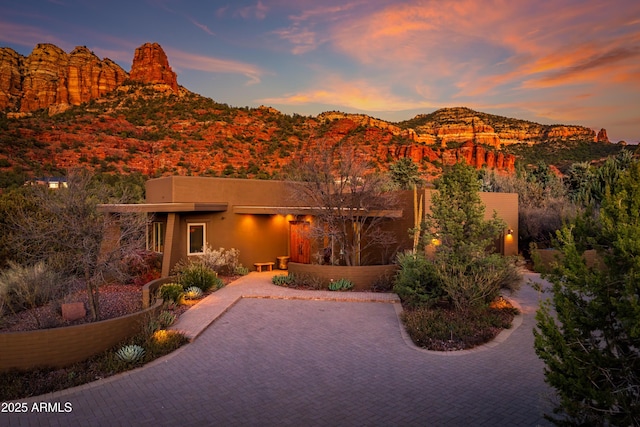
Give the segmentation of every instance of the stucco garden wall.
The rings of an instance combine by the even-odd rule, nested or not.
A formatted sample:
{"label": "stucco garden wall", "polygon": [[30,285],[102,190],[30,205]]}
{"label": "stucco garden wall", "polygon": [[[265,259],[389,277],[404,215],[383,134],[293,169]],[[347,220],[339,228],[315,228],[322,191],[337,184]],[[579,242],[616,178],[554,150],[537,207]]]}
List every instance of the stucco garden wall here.
{"label": "stucco garden wall", "polygon": [[157,313],[161,307],[163,300],[158,300],[153,306],[139,312],[113,319],[73,326],[24,332],[16,332],[0,333],[0,371],[6,371],[13,368],[22,369],[30,369],[36,367],[63,367],[87,359],[92,356],[105,351],[139,332],[148,317]]}
{"label": "stucco garden wall", "polygon": [[391,265],[353,266],[339,266],[312,264],[303,264],[290,262],[288,265],[288,270],[290,274],[312,276],[320,278],[328,285],[331,280],[337,280],[343,278],[350,280],[354,285],[354,290],[363,291],[371,290],[372,286],[376,281],[386,277],[389,278],[394,276],[397,270],[397,265]]}

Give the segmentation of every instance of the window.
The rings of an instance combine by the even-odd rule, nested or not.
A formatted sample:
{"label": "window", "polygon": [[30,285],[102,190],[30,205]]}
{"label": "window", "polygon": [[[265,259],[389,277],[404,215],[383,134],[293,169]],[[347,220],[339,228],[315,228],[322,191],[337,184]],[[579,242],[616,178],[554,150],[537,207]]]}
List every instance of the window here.
{"label": "window", "polygon": [[206,235],[206,227],[204,223],[189,223],[187,229],[188,227],[187,246],[187,255],[193,255],[200,254],[204,253],[204,247],[206,243],[205,237]]}
{"label": "window", "polygon": [[164,252],[165,222],[152,222],[150,233],[148,237],[147,248],[149,250],[160,253]]}

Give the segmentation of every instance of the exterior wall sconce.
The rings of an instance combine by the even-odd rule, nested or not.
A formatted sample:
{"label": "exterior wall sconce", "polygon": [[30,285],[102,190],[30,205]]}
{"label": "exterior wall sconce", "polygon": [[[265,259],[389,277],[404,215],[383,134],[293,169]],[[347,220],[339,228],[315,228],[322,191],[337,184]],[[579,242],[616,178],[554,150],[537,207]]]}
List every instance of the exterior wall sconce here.
{"label": "exterior wall sconce", "polygon": [[512,235],[513,233],[513,229],[509,228],[507,232],[507,235]]}

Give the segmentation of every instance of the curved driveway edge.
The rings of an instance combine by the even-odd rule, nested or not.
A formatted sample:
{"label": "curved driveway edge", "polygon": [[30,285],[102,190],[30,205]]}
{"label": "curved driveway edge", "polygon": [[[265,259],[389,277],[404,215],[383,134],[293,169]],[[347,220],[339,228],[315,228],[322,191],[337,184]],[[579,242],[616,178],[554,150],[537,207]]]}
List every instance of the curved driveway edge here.
{"label": "curved driveway edge", "polygon": [[260,298],[302,300],[313,300],[355,302],[375,302],[400,303],[400,300],[396,294],[388,293],[359,292],[315,291],[292,289],[272,284],[271,280],[274,275],[284,274],[284,272],[275,270],[264,272],[254,272],[240,278],[206,297],[196,305],[181,315],[176,323],[170,329],[180,331],[192,341],[196,338],[212,323],[221,316],[242,298]]}
{"label": "curved driveway edge", "polygon": [[[397,304],[265,298],[262,292],[233,290],[238,285],[228,285],[229,289],[253,298],[236,298],[224,316],[218,315],[214,323],[200,331],[197,339],[170,355],[134,371],[78,388],[25,400],[27,404],[49,403],[51,408],[70,402],[73,411],[60,413],[0,414],[0,425],[323,425],[437,425],[523,425],[527,426],[546,425],[541,413],[551,410],[548,401],[551,391],[544,382],[543,365],[533,351],[533,316],[540,296],[526,283],[515,298],[522,308],[522,322],[500,345],[451,357],[442,357],[409,347],[398,330]],[[334,297],[345,298],[346,293]]]}

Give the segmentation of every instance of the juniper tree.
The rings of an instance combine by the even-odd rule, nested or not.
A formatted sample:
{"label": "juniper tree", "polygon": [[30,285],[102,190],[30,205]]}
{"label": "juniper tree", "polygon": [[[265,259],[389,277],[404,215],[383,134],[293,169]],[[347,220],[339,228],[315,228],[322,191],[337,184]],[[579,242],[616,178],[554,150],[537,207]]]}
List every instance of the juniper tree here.
{"label": "juniper tree", "polygon": [[502,237],[507,224],[494,213],[491,219],[485,220],[485,207],[479,196],[481,184],[475,169],[465,164],[456,164],[436,182],[437,192],[432,195],[430,213],[425,216],[426,244],[438,240],[433,262],[437,277],[444,291],[457,309],[470,309],[490,303],[499,293],[502,288],[516,289],[521,279],[510,259],[495,253],[495,240]]}
{"label": "juniper tree", "polygon": [[[636,162],[606,190],[599,213],[588,229],[580,226],[585,219],[564,227],[557,234],[557,241],[562,257],[548,277],[552,284],[552,298],[544,302],[536,314],[535,351],[546,365],[545,380],[556,389],[558,398],[554,412],[556,416],[548,414],[548,418],[557,424],[604,425],[640,425],[640,162]],[[589,245],[596,249],[605,265],[588,265],[582,254]]]}

